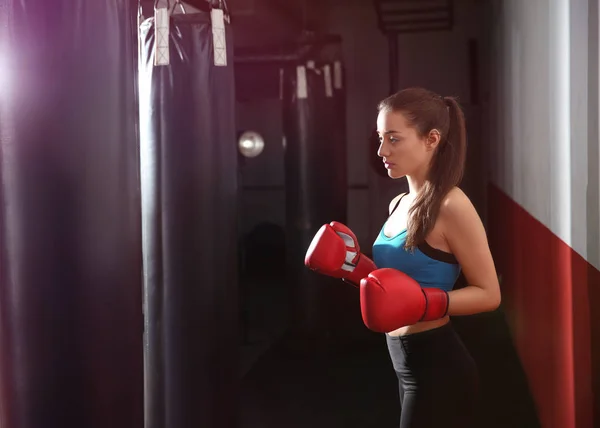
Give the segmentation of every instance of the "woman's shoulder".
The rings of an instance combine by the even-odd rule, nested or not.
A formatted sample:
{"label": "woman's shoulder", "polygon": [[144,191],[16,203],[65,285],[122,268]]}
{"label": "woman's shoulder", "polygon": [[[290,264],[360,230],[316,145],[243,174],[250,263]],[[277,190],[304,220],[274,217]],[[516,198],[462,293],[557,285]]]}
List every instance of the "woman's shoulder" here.
{"label": "woman's shoulder", "polygon": [[460,187],[455,186],[451,189],[447,193],[442,202],[442,206],[450,206],[453,204],[463,204],[470,201],[468,197]]}
{"label": "woman's shoulder", "polygon": [[473,215],[477,215],[475,208],[468,196],[464,192],[463,190],[458,187],[453,187],[446,195],[442,201],[440,208],[439,214],[442,220],[450,226],[452,227],[459,223],[465,222],[467,219],[471,219]]}

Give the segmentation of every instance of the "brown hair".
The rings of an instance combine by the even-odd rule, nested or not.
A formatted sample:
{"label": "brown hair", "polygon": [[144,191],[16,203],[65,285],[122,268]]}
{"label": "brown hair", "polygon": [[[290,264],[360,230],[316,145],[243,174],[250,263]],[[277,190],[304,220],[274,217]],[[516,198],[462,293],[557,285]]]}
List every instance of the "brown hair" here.
{"label": "brown hair", "polygon": [[449,191],[460,183],[463,177],[466,154],[466,131],[464,115],[462,110],[456,99],[452,97],[443,97],[431,91],[421,88],[409,88],[400,91],[381,101],[378,107],[379,111],[385,110],[402,113],[410,125],[415,128],[419,136],[425,139],[434,128],[440,132],[441,139],[432,158],[427,180],[409,211],[409,218],[406,244],[406,248],[413,249],[423,242],[434,226],[443,200]]}

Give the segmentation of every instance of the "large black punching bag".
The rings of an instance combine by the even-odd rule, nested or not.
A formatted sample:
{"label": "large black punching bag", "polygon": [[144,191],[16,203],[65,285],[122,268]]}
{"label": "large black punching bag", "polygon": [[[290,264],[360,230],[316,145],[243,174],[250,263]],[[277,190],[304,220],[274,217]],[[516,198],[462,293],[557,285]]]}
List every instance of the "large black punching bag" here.
{"label": "large black punching bag", "polygon": [[237,153],[234,115],[234,89],[231,29],[221,10],[167,16],[160,10],[142,23],[140,29],[140,95],[142,214],[144,275],[146,398],[146,428],[235,427],[238,372],[237,309],[237,244],[236,207],[237,189]]}
{"label": "large black punching bag", "polygon": [[143,428],[143,377],[141,241],[135,76],[137,44],[136,5],[129,0],[95,1],[73,0],[0,0],[0,253],[0,426],[7,428]]}
{"label": "large black punching bag", "polygon": [[332,331],[332,302],[329,288],[338,281],[310,271],[304,265],[304,257],[314,235],[323,224],[335,221],[347,224],[347,162],[345,112],[345,95],[341,61],[311,61],[286,69],[284,75],[283,101],[284,105],[286,216],[288,267],[287,283],[290,288],[291,315],[291,327],[295,336],[310,338],[322,338]]}

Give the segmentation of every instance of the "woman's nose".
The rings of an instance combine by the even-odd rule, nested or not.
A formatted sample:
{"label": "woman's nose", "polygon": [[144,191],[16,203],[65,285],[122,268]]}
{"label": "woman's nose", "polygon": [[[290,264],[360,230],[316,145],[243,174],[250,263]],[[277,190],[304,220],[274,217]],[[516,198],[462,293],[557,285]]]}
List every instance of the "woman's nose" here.
{"label": "woman's nose", "polygon": [[389,151],[385,144],[385,142],[381,142],[377,151],[377,154],[378,156],[383,158],[384,157],[389,156]]}

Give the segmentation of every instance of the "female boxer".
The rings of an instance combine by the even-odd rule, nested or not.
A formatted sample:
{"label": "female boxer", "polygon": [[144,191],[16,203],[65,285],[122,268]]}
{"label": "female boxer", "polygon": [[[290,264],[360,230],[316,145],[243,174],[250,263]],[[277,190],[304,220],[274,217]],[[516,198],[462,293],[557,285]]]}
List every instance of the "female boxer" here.
{"label": "female boxer", "polygon": [[[501,298],[497,276],[483,225],[472,203],[458,186],[463,175],[466,152],[466,131],[463,113],[455,98],[441,96],[422,88],[410,88],[397,93],[380,102],[377,126],[380,142],[377,156],[382,158],[391,179],[407,177],[409,191],[394,198],[390,204],[390,214],[373,245],[373,261],[377,267],[361,284],[361,305],[365,324],[373,330],[385,332],[390,356],[399,381],[401,412],[400,428],[469,427],[472,422],[477,390],[477,370],[474,362],[450,323],[449,316],[474,314],[494,310],[499,306]],[[452,290],[461,269],[469,285],[459,290]]]}
{"label": "female boxer", "polygon": [[[449,316],[474,314],[494,310],[500,305],[499,284],[482,222],[468,197],[457,187],[463,175],[466,149],[466,133],[463,113],[455,99],[441,96],[422,88],[410,88],[397,93],[380,102],[377,126],[380,142],[378,151],[391,179],[408,178],[409,193],[399,195],[390,202],[389,216],[373,245],[373,261],[362,255],[355,236],[346,226],[335,222],[321,227],[308,249],[305,262],[311,269],[360,285],[361,312],[365,325],[372,330],[385,333],[390,356],[399,381],[401,412],[400,428],[466,428],[472,425],[478,385],[478,378],[475,363],[452,327]],[[452,290],[461,269],[468,283],[463,289]]]}

